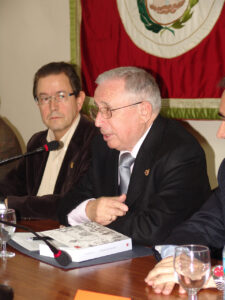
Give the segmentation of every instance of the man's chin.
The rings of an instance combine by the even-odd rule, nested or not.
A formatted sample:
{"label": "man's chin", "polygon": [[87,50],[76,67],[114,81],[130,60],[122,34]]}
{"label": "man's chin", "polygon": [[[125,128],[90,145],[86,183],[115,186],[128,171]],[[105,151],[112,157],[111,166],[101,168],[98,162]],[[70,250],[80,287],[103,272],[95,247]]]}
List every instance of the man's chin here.
{"label": "man's chin", "polygon": [[103,138],[105,142],[106,142],[108,147],[112,149],[117,149],[118,144],[115,138],[115,136],[111,135],[104,135],[103,133]]}
{"label": "man's chin", "polygon": [[118,146],[115,142],[111,141],[106,141],[107,145],[110,149],[117,149]]}

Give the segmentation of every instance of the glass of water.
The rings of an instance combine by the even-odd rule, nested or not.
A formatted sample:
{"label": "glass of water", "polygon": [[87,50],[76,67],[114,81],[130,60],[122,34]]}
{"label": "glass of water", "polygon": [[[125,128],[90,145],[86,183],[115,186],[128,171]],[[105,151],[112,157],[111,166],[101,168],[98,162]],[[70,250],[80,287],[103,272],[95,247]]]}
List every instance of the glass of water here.
{"label": "glass of water", "polygon": [[189,300],[197,300],[197,293],[203,286],[208,279],[210,274],[211,267],[210,258],[210,252],[208,247],[200,245],[184,245],[175,248],[174,261],[174,268],[179,284],[187,291]]}
{"label": "glass of water", "polygon": [[[1,223],[0,224],[0,241],[2,245],[2,249],[0,252],[0,257],[5,258],[15,257],[15,253],[7,251],[6,248],[6,244],[11,238],[15,231],[15,227]],[[16,217],[15,210],[13,209],[3,209],[1,210],[0,211],[0,221],[4,221],[16,224]]]}

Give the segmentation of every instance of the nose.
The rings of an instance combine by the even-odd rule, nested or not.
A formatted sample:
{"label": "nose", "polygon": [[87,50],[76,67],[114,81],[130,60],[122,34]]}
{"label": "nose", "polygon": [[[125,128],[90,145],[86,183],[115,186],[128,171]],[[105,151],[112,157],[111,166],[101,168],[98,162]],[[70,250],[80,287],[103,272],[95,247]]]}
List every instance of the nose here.
{"label": "nose", "polygon": [[222,121],[218,129],[217,134],[217,138],[224,139],[225,139],[225,121]]}
{"label": "nose", "polygon": [[103,118],[99,110],[98,112],[95,119],[95,126],[97,127],[101,127],[102,121],[103,123]]}
{"label": "nose", "polygon": [[49,102],[50,110],[52,111],[57,110],[58,106],[58,104],[55,98],[53,97],[52,96]]}

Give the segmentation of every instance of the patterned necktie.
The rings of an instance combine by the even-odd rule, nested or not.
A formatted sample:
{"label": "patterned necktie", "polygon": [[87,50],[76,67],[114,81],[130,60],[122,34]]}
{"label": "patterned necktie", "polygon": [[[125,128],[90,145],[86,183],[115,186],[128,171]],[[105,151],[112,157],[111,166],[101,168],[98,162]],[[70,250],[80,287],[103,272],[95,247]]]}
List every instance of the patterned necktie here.
{"label": "patterned necktie", "polygon": [[128,187],[131,173],[130,168],[134,161],[135,160],[130,153],[126,152],[127,153],[123,153],[120,157],[119,173],[120,177],[120,190],[121,194],[126,194],[127,192]]}

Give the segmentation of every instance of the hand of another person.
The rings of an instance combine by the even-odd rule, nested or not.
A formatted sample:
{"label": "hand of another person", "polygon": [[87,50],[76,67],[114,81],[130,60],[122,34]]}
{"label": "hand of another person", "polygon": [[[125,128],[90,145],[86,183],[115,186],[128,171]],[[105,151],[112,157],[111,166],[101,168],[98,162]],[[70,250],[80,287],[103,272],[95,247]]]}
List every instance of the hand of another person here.
{"label": "hand of another person", "polygon": [[[145,282],[152,287],[155,293],[161,293],[165,295],[169,295],[172,291],[177,281],[174,271],[173,261],[173,257],[171,256],[164,259],[157,264],[149,273],[145,279]],[[209,280],[206,282],[203,288],[214,288],[216,287],[214,282],[212,278],[212,276],[210,276]],[[179,287],[179,294],[183,294],[187,292],[180,286]]]}
{"label": "hand of another person", "polygon": [[[175,275],[174,276],[173,257],[171,256],[164,259],[157,264],[149,273],[145,279],[145,282],[153,288],[154,292],[159,294],[160,293],[167,295],[171,293],[174,287],[177,282]],[[186,293],[184,289],[180,286],[178,291],[182,294]]]}
{"label": "hand of another person", "polygon": [[102,225],[107,225],[114,221],[120,216],[124,216],[128,210],[128,206],[123,202],[126,200],[126,195],[122,194],[124,195],[113,197],[101,197],[94,200],[88,202],[86,208],[86,214],[88,218],[92,221],[94,221]]}

